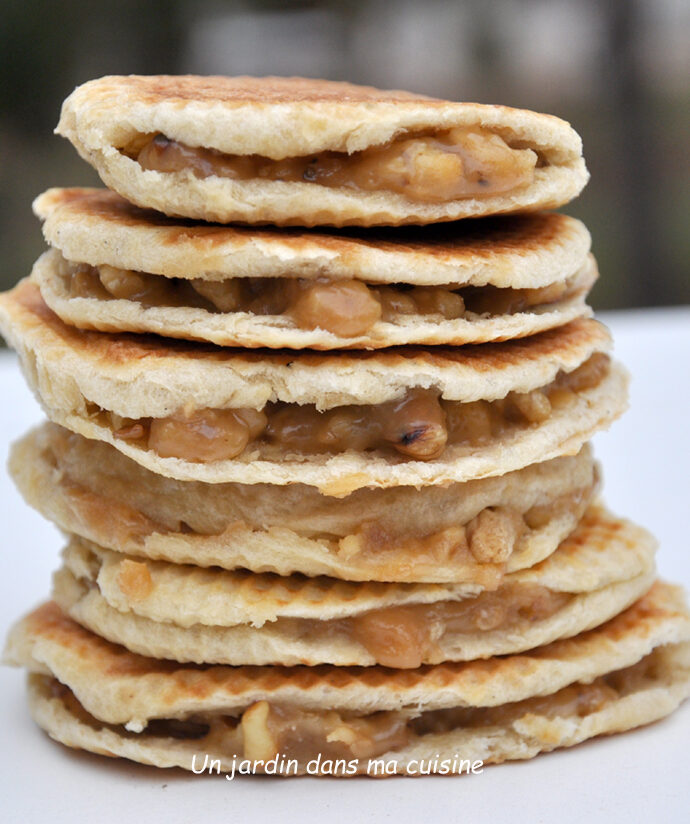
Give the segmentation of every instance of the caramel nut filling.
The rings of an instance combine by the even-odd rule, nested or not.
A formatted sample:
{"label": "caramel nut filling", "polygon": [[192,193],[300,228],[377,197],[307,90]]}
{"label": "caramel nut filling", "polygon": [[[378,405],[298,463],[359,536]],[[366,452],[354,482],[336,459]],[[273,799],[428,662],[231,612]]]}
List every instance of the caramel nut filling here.
{"label": "caramel nut filling", "polygon": [[244,745],[244,756],[251,759],[270,759],[279,754],[305,762],[319,753],[328,758],[369,758],[391,750],[400,749],[408,743],[410,736],[405,715],[397,712],[380,712],[364,717],[343,718],[339,712],[307,711],[292,707],[284,707],[261,701],[252,705],[243,713],[240,726]]}
{"label": "caramel nut filling", "polygon": [[384,146],[375,147],[351,154],[330,151],[307,156],[274,160],[256,155],[236,156],[203,147],[191,147],[160,134],[140,137],[124,152],[137,160],[142,169],[168,173],[188,170],[198,178],[217,177],[239,180],[263,179],[275,181],[308,183],[334,188],[344,188],[362,191],[390,191],[414,201],[441,203],[463,198],[487,196],[517,190],[533,182],[538,155],[530,149],[513,148],[497,134],[480,128],[458,128],[433,134],[399,138]]}
{"label": "caramel nut filling", "polygon": [[336,622],[370,653],[377,664],[401,669],[416,668],[422,665],[433,651],[437,642],[445,635],[463,635],[507,629],[518,631],[533,622],[545,620],[567,605],[573,596],[568,593],[556,592],[537,584],[507,584],[492,592],[482,592],[478,596],[457,602],[439,602],[430,605],[420,604],[386,608],[367,612],[349,619],[342,619]]}
{"label": "caramel nut filling", "polygon": [[377,664],[393,668],[410,669],[421,666],[432,645],[431,626],[427,621],[429,609],[406,606],[400,606],[371,611],[344,622],[347,626],[350,635],[366,649],[375,659]]}
{"label": "caramel nut filling", "polygon": [[365,334],[382,316],[382,307],[374,292],[361,282],[353,280],[345,281],[318,281],[303,285],[288,312],[298,327],[304,329],[312,329],[321,328],[344,337],[353,337]]}
{"label": "caramel nut filling", "polygon": [[603,676],[588,684],[574,684],[563,688],[554,695],[530,698],[523,701],[494,707],[476,707],[444,709],[426,712],[410,722],[409,727],[417,735],[442,733],[455,728],[481,728],[498,725],[510,724],[525,714],[538,714],[553,718],[564,717],[581,719],[600,710],[620,697],[620,693],[611,687]]}
{"label": "caramel nut filling", "polygon": [[[375,521],[363,523],[357,532],[338,540],[329,535],[330,551],[346,562],[354,563],[360,568],[374,570],[384,580],[414,580],[419,571],[451,566],[464,569],[464,578],[489,591],[497,589],[505,578],[507,561],[523,548],[523,541],[536,530],[544,528],[555,519],[570,515],[573,525],[578,521],[593,493],[594,487],[574,491],[543,504],[535,505],[523,513],[506,506],[484,508],[466,524],[427,534],[410,535],[408,530],[402,533]],[[121,551],[134,551],[130,542],[141,545],[152,533],[167,534],[183,531],[187,534],[203,534],[176,522],[167,525],[150,520],[145,514],[112,498],[99,496],[64,478],[59,484],[79,527],[71,527],[91,540]],[[136,600],[147,596],[152,589],[151,577],[145,564],[128,560],[125,574],[118,576],[118,585],[127,596]],[[237,531],[245,531],[248,526],[235,522]],[[218,534],[232,532],[233,525],[229,525]]]}
{"label": "caramel nut filling", "polygon": [[[562,481],[558,488],[541,484],[520,504],[512,503],[512,495],[488,506],[494,517],[483,517],[484,509],[455,509],[457,485],[447,494],[433,491],[427,502],[435,514],[424,521],[409,514],[406,493],[397,504],[397,493],[389,506],[381,505],[391,493],[368,489],[340,503],[304,487],[286,506],[284,494],[267,503],[261,487],[174,481],[147,470],[104,444],[90,441],[50,423],[35,451],[23,455],[22,465],[34,459],[55,492],[49,501],[59,503],[64,515],[51,515],[60,525],[100,545],[130,554],[153,533],[232,537],[233,533],[262,532],[282,526],[357,565],[394,565],[398,571],[420,565],[434,567],[451,563],[463,566],[476,566],[476,555],[487,558],[487,546],[501,546],[494,536],[517,536],[511,552],[520,552],[523,539],[531,530],[541,530],[554,519],[577,523],[599,486],[599,473],[588,460],[572,466],[578,480]],[[489,563],[498,563],[507,551],[501,547]],[[517,521],[517,532],[510,527]],[[263,504],[257,511],[256,500]]]}
{"label": "caramel nut filling", "polygon": [[505,507],[483,509],[467,526],[467,538],[470,551],[477,562],[482,563],[504,563],[512,553],[512,550],[525,527],[525,523],[518,513]]}
{"label": "caramel nut filling", "polygon": [[182,412],[160,419],[152,419],[149,428],[147,446],[162,457],[184,458],[192,454],[195,461],[206,462],[230,459],[242,453],[251,440],[259,436],[266,429],[267,419],[263,412],[251,409],[206,409],[193,411],[189,413]]}
{"label": "caramel nut filling", "polygon": [[610,358],[605,353],[596,353],[571,373],[560,373],[550,385],[525,393],[510,392],[505,398],[493,401],[459,402],[442,400],[434,390],[411,389],[401,399],[377,405],[349,405],[318,412],[314,405],[270,403],[261,411],[246,408],[183,410],[164,418],[130,420],[94,407],[92,413],[109,423],[115,438],[134,442],[164,457],[173,457],[195,462],[211,462],[235,458],[252,445],[260,443],[277,446],[287,453],[341,453],[348,450],[364,451],[374,449],[392,450],[409,459],[427,461],[440,457],[448,444],[480,445],[513,429],[537,425],[548,419],[553,410],[573,402],[578,393],[597,386],[609,372]]}
{"label": "caramel nut filling", "polygon": [[490,285],[479,287],[375,285],[352,279],[231,278],[221,281],[172,278],[102,265],[95,267],[63,261],[60,272],[71,298],[88,298],[102,300],[121,299],[139,302],[144,306],[187,307],[203,309],[212,313],[241,313],[289,318],[300,329],[323,329],[341,337],[355,337],[367,334],[378,321],[397,324],[407,316],[420,316],[429,320],[475,319],[480,316],[497,316],[529,311],[567,299],[581,290],[581,279],[576,276],[542,288],[526,289],[499,288]]}
{"label": "caramel nut filling", "polygon": [[[360,717],[334,711],[313,711],[261,701],[251,704],[238,718],[216,714],[199,714],[183,719],[165,718],[149,720],[141,732],[131,732],[124,727],[101,722],[87,711],[68,687],[55,679],[49,678],[49,695],[61,701],[68,711],[82,723],[94,729],[107,728],[124,735],[144,735],[183,740],[209,739],[227,751],[252,760],[269,760],[278,755],[293,759],[304,765],[319,754],[326,758],[366,759],[404,748],[415,735],[409,725],[409,713],[397,711],[379,712]],[[48,680],[49,676],[35,676]]]}
{"label": "caramel nut filling", "polygon": [[587,488],[580,488],[529,508],[523,512],[508,506],[493,506],[482,509],[464,525],[452,526],[437,532],[414,535],[407,526],[403,534],[392,525],[373,521],[364,521],[357,531],[340,539],[338,554],[346,560],[356,559],[360,561],[383,559],[388,555],[394,555],[399,565],[401,557],[407,557],[417,565],[428,565],[453,563],[464,566],[492,566],[483,582],[486,589],[494,589],[502,576],[503,565],[514,552],[519,551],[521,540],[525,534],[545,527],[553,520],[570,513],[578,521],[597,487],[595,483]]}

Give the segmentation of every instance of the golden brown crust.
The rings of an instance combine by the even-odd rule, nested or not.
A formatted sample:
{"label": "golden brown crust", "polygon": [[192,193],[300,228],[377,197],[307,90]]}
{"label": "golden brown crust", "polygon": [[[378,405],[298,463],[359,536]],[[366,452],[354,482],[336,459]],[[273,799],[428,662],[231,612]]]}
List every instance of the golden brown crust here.
{"label": "golden brown crust", "polygon": [[[520,127],[531,126],[544,144],[550,137],[559,143],[552,151],[580,156],[581,141],[570,125],[556,117],[505,106],[450,102],[402,91],[386,91],[347,83],[305,78],[186,76],[110,76],[90,81],[77,88],[64,102],[57,133],[64,134],[76,125],[86,127],[100,123],[110,134],[118,134],[127,124],[130,128],[152,115],[203,135],[203,141],[189,141],[191,145],[205,145],[231,154],[255,154],[276,159],[303,155],[326,150],[352,152],[383,143],[404,131],[411,132],[431,128],[441,129],[470,122],[490,127],[499,124],[517,134]],[[278,135],[271,127],[290,123],[291,129]],[[163,128],[158,130],[175,139],[180,136]],[[250,118],[264,129],[252,131]],[[201,122],[193,123],[191,115],[203,121],[203,132]]]}
{"label": "golden brown crust", "polygon": [[[245,624],[228,627],[197,624],[187,628],[143,617],[133,612],[122,612],[110,606],[100,592],[77,580],[69,570],[61,569],[55,575],[52,596],[71,617],[98,634],[135,652],[148,656],[185,662],[239,665],[277,665],[281,666],[330,664],[338,666],[371,666],[379,663],[377,658],[349,635],[336,621],[337,631],[312,632],[312,622],[286,618],[257,629]],[[446,661],[465,661],[515,653],[586,631],[608,620],[629,606],[650,588],[655,574],[652,568],[632,579],[620,581],[602,589],[573,594],[565,606],[548,618],[533,623],[520,634],[508,629],[464,634],[451,631],[436,642],[433,650],[423,656],[422,663],[437,664]]]}
{"label": "golden brown crust", "polygon": [[399,90],[384,91],[373,87],[357,85],[341,81],[320,80],[300,77],[202,76],[189,75],[171,76],[147,76],[111,77],[89,82],[95,88],[88,97],[93,100],[106,100],[114,93],[126,94],[138,102],[152,106],[166,101],[174,105],[200,101],[214,104],[219,103],[232,107],[248,102],[260,105],[326,102],[423,102],[429,105],[439,104],[444,102],[427,96]]}
{"label": "golden brown crust", "polygon": [[[198,408],[261,407],[269,401],[317,405],[320,410],[347,404],[375,404],[401,397],[409,387],[437,388],[445,399],[466,401],[502,398],[510,391],[526,392],[551,382],[559,370],[572,371],[596,351],[607,351],[612,343],[605,327],[593,320],[581,320],[527,339],[463,347],[400,347],[378,352],[316,353],[268,352],[222,349],[206,344],[167,340],[153,336],[126,334],[104,334],[68,327],[47,307],[34,283],[23,281],[12,291],[0,296],[0,324],[4,335],[15,348],[30,353],[51,369],[59,362],[61,374],[84,386],[87,400],[128,417],[160,417],[191,402]],[[86,388],[91,378],[97,378],[102,392],[106,383],[138,382],[130,400],[113,405],[114,400]],[[153,398],[153,383],[160,397]]]}
{"label": "golden brown crust", "polygon": [[[108,604],[118,610],[192,630],[198,624],[229,627],[246,624],[258,629],[288,618],[315,620],[314,635],[328,631],[325,622],[394,606],[464,601],[475,597],[486,588],[477,584],[443,584],[354,582],[323,576],[309,578],[299,575],[285,576],[251,573],[244,570],[230,571],[157,561],[135,560],[72,536],[63,554],[63,567],[80,581],[95,586]],[[647,573],[652,568],[655,543],[648,533],[596,506],[590,506],[573,533],[564,540],[554,553],[534,566],[509,574],[500,584],[508,594],[511,586],[531,584],[556,592],[577,593],[598,590]],[[135,572],[145,583],[145,588],[134,585]]]}
{"label": "golden brown crust", "polygon": [[121,723],[214,710],[235,715],[259,699],[311,709],[348,710],[356,714],[398,710],[412,705],[434,710],[454,706],[493,706],[555,691],[579,679],[586,681],[609,671],[629,666],[660,644],[676,644],[690,639],[690,618],[681,588],[659,581],[639,601],[604,624],[585,633],[519,654],[461,663],[447,663],[410,670],[393,670],[381,667],[259,667],[193,666],[141,656],[96,635],[66,616],[53,601],[43,605],[18,622],[10,633],[5,653],[6,661],[34,672],[52,673],[75,692],[87,710],[106,723]]}
{"label": "golden brown crust", "polygon": [[[420,759],[426,766],[425,770],[457,775],[458,767],[448,769],[460,752],[466,764],[488,765],[510,760],[531,758],[539,753],[577,744],[595,736],[625,731],[660,719],[674,711],[690,692],[690,644],[680,643],[656,648],[638,663],[575,689],[565,688],[553,695],[512,704],[508,712],[487,710],[479,714],[485,720],[418,736],[410,745],[384,753],[376,760],[380,766],[375,775],[420,775]],[[217,759],[218,770],[234,776],[239,764],[228,754],[239,747],[222,738],[215,741],[213,733],[191,740],[132,732],[125,728],[105,725],[86,713],[77,701],[64,702],[59,695],[61,689],[51,677],[31,675],[29,679],[29,702],[34,719],[55,739],[67,745],[112,757],[122,757],[160,767],[179,767],[200,771],[200,746],[208,759]],[[368,759],[350,761],[356,774],[371,774]],[[298,773],[278,771],[278,775],[305,774],[303,764]],[[341,771],[334,773],[339,777],[354,773]],[[317,771],[316,775],[333,774],[329,771]],[[130,729],[140,728],[136,721]],[[609,680],[617,686],[609,687]]]}
{"label": "golden brown crust", "polygon": [[302,229],[245,228],[237,226],[211,226],[170,218],[151,210],[140,209],[108,189],[49,189],[34,201],[34,211],[43,221],[45,239],[71,260],[96,265],[104,264],[173,277],[215,280],[236,277],[354,278],[373,283],[449,284],[525,288],[541,287],[565,279],[582,265],[590,246],[590,235],[582,223],[561,213],[536,213],[416,229],[326,233]]}

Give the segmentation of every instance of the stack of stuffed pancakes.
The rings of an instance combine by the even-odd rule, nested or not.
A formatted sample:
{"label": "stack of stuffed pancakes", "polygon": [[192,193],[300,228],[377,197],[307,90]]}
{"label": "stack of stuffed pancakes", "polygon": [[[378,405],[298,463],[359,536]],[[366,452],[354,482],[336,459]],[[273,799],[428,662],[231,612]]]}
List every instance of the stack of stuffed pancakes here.
{"label": "stack of stuffed pancakes", "polygon": [[459,764],[517,759],[647,723],[670,713],[690,692],[690,619],[680,589],[654,579],[654,540],[643,529],[608,512],[598,499],[602,479],[587,441],[624,411],[627,375],[610,357],[611,339],[584,301],[598,273],[584,225],[552,211],[577,195],[587,181],[579,137],[564,121],[527,111],[449,102],[333,82],[277,78],[109,77],[80,86],[65,102],[58,130],[95,166],[109,189],[50,189],[34,201],[49,247],[28,278],[0,299],[0,330],[19,354],[26,378],[50,420],[13,446],[9,470],[26,500],[65,531],[67,542],[50,601],[19,621],[8,638],[6,659],[28,669],[31,712],[50,736],[70,746],[164,767],[248,763],[252,772],[329,775],[455,773]]}

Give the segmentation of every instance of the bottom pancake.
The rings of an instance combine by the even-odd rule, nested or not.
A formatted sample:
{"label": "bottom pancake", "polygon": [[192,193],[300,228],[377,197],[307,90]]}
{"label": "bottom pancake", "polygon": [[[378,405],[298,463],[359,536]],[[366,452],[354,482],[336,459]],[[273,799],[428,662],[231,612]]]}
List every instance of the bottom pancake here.
{"label": "bottom pancake", "polygon": [[603,734],[618,732],[657,720],[673,711],[690,692],[690,621],[680,589],[658,582],[645,597],[603,626],[571,639],[515,656],[401,671],[379,668],[188,667],[135,655],[81,628],[49,603],[19,622],[10,636],[7,654],[11,662],[29,667],[31,708],[36,721],[55,739],[70,746],[153,765],[207,771],[209,763],[223,773],[264,772],[279,774],[376,775],[468,772],[468,765],[526,758]]}

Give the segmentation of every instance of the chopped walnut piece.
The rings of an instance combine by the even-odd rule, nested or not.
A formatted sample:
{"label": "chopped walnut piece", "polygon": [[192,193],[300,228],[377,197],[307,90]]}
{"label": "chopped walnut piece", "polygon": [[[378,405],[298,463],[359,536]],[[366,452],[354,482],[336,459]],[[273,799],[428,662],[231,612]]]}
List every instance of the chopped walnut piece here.
{"label": "chopped walnut piece", "polygon": [[507,400],[512,407],[526,420],[531,423],[536,423],[541,422],[547,419],[551,412],[551,404],[546,394],[538,390],[526,393],[510,393]]}
{"label": "chopped walnut piece", "polygon": [[273,735],[269,727],[268,720],[271,707],[267,701],[260,701],[253,704],[243,713],[240,726],[242,733],[244,745],[244,758],[251,760],[269,760],[279,753],[279,743],[277,737]]}
{"label": "chopped walnut piece", "polygon": [[317,281],[310,283],[303,288],[290,310],[290,314],[300,328],[310,329],[321,328],[342,337],[353,337],[365,334],[381,317],[381,305],[374,293],[363,282],[353,280],[341,281]]}
{"label": "chopped walnut piece", "polygon": [[411,390],[399,401],[383,405],[383,413],[381,417],[383,425],[383,439],[393,444],[398,451],[415,459],[428,460],[438,457],[443,451],[446,445],[447,437],[445,414],[435,394],[422,390]]}
{"label": "chopped walnut piece", "polygon": [[446,411],[449,436],[450,443],[459,443],[468,442],[474,444],[480,444],[486,441],[491,437],[493,420],[491,405],[486,401],[481,400],[467,403],[443,403]]}
{"label": "chopped walnut piece", "polygon": [[549,401],[553,410],[558,410],[567,407],[574,403],[577,397],[576,393],[567,387],[555,387],[548,392]]}
{"label": "chopped walnut piece", "polygon": [[423,315],[439,315],[448,320],[462,317],[465,311],[465,305],[462,296],[451,289],[439,287],[414,287],[411,296],[415,303],[417,312]]}
{"label": "chopped walnut piece", "polygon": [[564,376],[559,376],[559,383],[567,383],[568,388],[575,393],[587,390],[599,384],[608,372],[610,365],[610,357],[605,353],[597,352],[572,372]]}
{"label": "chopped walnut piece", "polygon": [[137,441],[143,439],[146,434],[146,429],[143,423],[137,422],[132,423],[121,426],[113,431],[114,437],[120,440],[129,441]]}
{"label": "chopped walnut piece", "polygon": [[243,714],[240,726],[244,744],[243,757],[252,760],[268,760],[279,754],[288,758],[295,758],[303,763],[319,755],[331,758],[366,758],[403,747],[409,740],[406,715],[396,712],[377,712],[365,717],[344,718],[340,713],[333,711],[312,711],[291,707],[274,705],[264,700],[251,705]]}
{"label": "chopped walnut piece", "polygon": [[130,559],[126,558],[120,562],[116,580],[120,589],[127,598],[136,601],[142,600],[148,597],[151,593],[154,587],[153,581],[148,567],[145,562],[134,561]]}
{"label": "chopped walnut piece", "polygon": [[162,457],[174,457],[192,461],[215,461],[232,459],[241,453],[250,441],[262,433],[266,425],[265,415],[261,412],[249,409],[200,409],[187,414],[183,411],[164,418],[152,420],[149,435],[149,447]]}
{"label": "chopped walnut piece", "polygon": [[242,281],[238,279],[228,279],[221,281],[211,281],[200,279],[194,279],[190,281],[191,285],[201,296],[209,301],[221,312],[230,312],[243,311],[242,300]]}
{"label": "chopped walnut piece", "polygon": [[390,607],[361,614],[352,619],[352,636],[365,647],[380,665],[397,668],[415,668],[420,666],[423,662],[431,643],[428,624],[420,621],[417,612],[413,609],[402,607]]}
{"label": "chopped walnut piece", "polygon": [[516,542],[524,528],[524,523],[518,513],[506,507],[485,508],[467,525],[467,533],[470,551],[477,561],[484,563],[501,563],[506,561],[512,553]]}
{"label": "chopped walnut piece", "polygon": [[382,318],[384,321],[391,322],[395,321],[398,316],[417,314],[419,310],[410,292],[397,289],[393,287],[382,286],[378,288],[378,293],[382,308]]}

